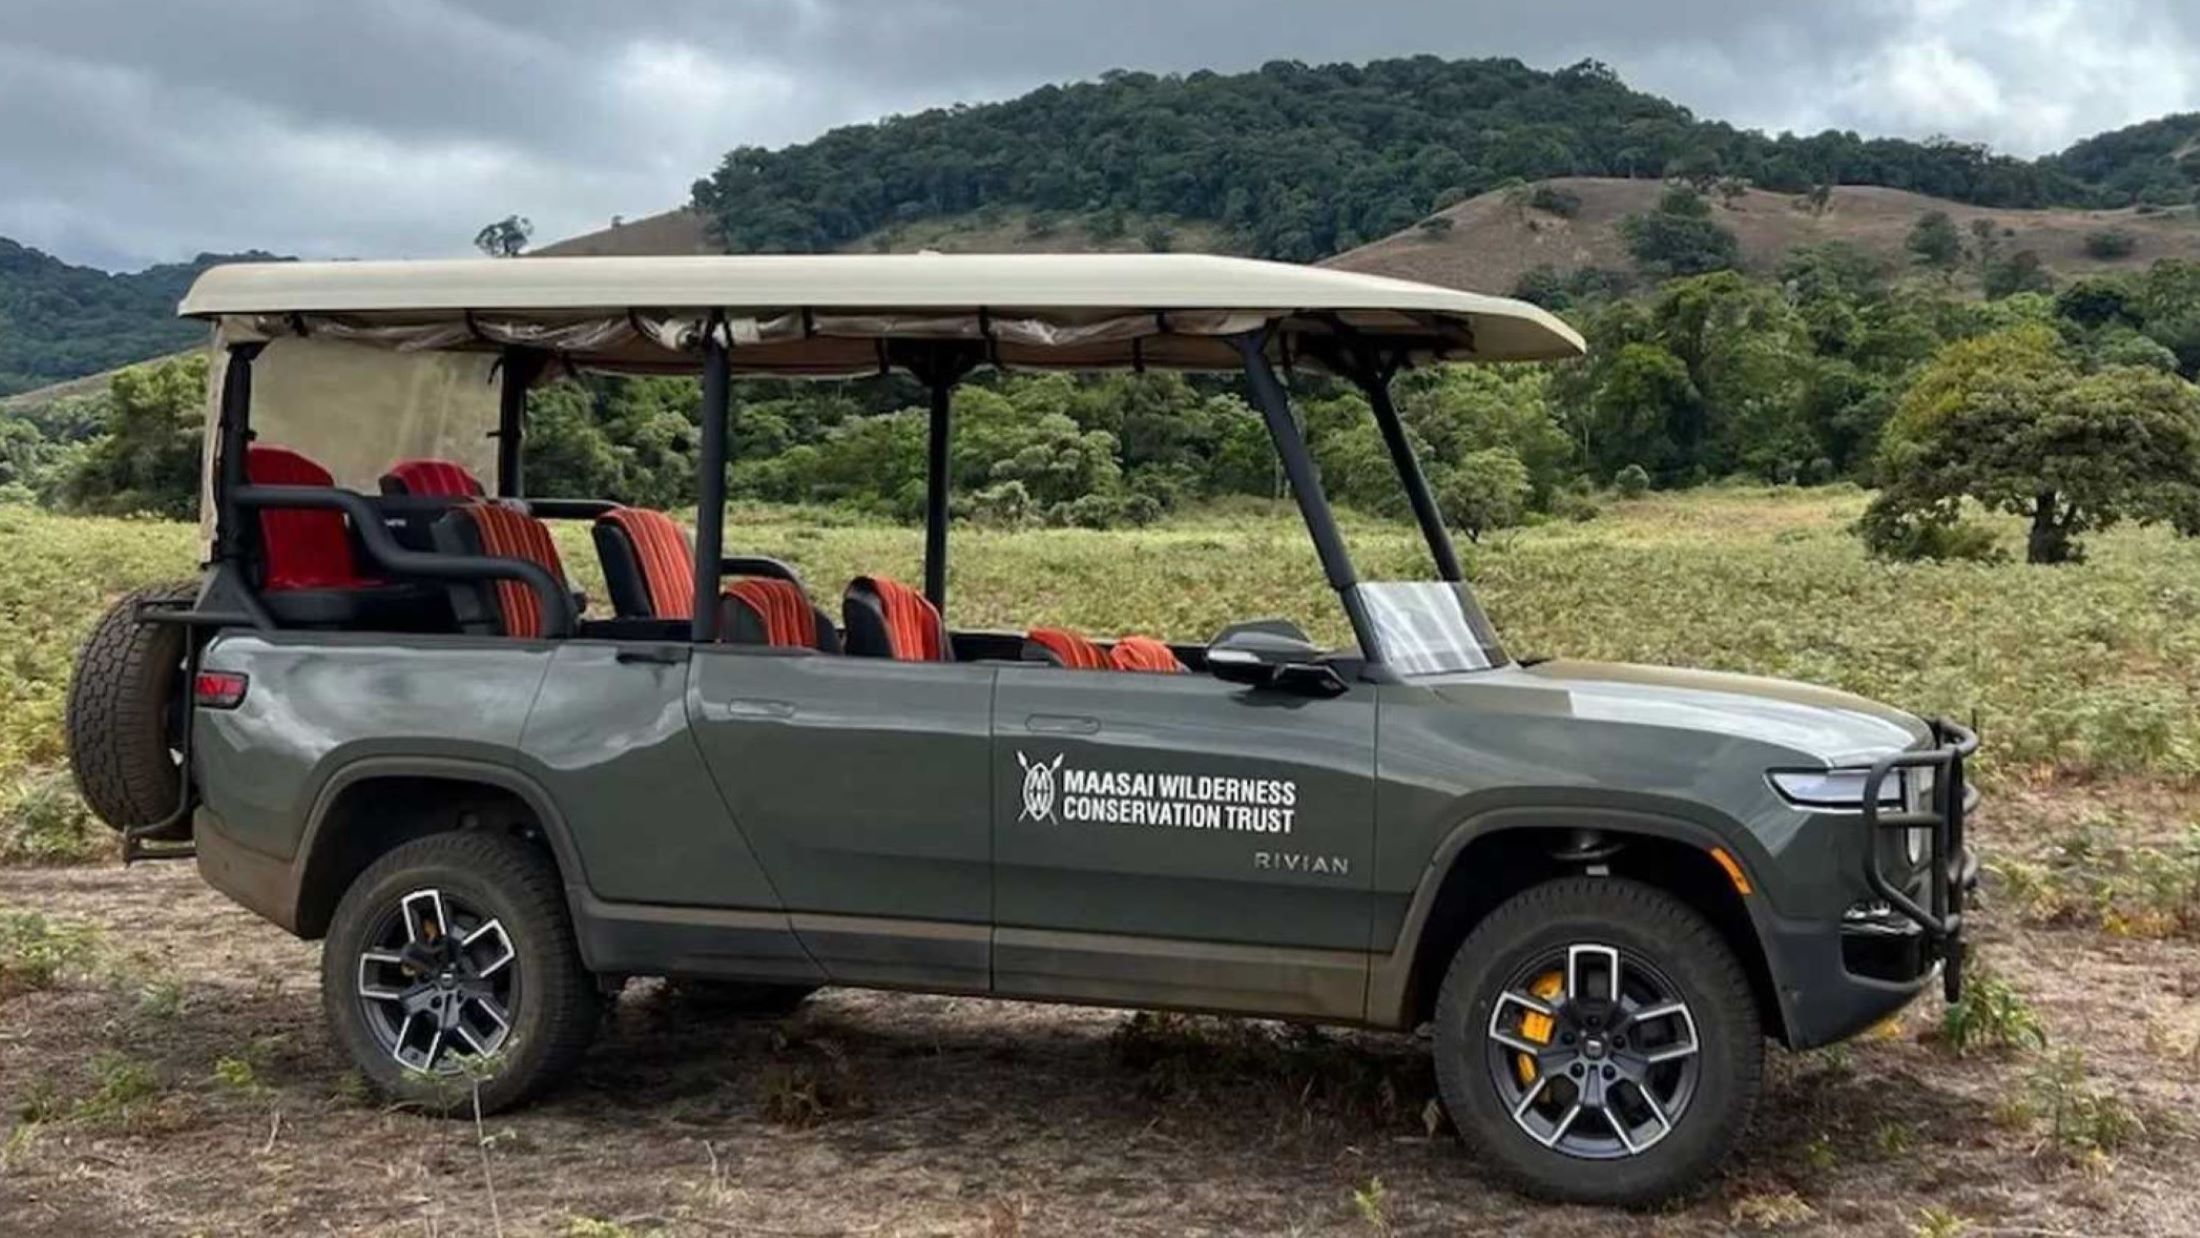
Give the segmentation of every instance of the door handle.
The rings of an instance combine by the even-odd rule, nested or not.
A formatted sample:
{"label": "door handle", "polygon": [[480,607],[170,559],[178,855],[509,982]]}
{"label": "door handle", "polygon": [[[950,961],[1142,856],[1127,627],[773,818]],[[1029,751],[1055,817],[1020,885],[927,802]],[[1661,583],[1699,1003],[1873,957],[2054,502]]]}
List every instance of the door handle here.
{"label": "door handle", "polygon": [[688,650],[683,647],[622,648],[616,652],[615,659],[620,664],[682,665],[688,660]]}
{"label": "door handle", "polygon": [[721,704],[705,704],[703,711],[706,717],[721,720],[748,719],[788,719],[795,715],[795,707],[790,702],[760,698],[733,698]]}
{"label": "door handle", "polygon": [[1049,714],[1034,714],[1027,717],[1026,727],[1029,732],[1086,735],[1098,733],[1102,728],[1099,719],[1084,716]]}

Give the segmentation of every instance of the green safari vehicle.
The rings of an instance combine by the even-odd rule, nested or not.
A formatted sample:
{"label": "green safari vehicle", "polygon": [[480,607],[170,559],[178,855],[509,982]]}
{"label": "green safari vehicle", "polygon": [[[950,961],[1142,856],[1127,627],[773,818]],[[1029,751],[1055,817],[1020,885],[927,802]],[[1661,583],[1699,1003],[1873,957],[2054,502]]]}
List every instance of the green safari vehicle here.
{"label": "green safari vehicle", "polygon": [[[445,1108],[461,1070],[491,1110],[551,1088],[585,1052],[607,1000],[634,975],[722,986],[760,1008],[785,1009],[826,984],[1198,1011],[1397,1030],[1429,1028],[1444,1106],[1490,1172],[1544,1197],[1626,1204],[1671,1196],[1712,1171],[1751,1117],[1767,1036],[1800,1049],[1855,1035],[1940,979],[1959,991],[1970,732],[1831,690],[1738,675],[1510,657],[1474,598],[1388,390],[1403,365],[1575,357],[1581,338],[1531,304],[1362,275],[1214,256],[910,256],[607,258],[229,265],[204,272],[179,309],[212,328],[202,575],[125,598],[90,635],[68,702],[74,766],[87,802],[124,833],[127,857],[193,855],[206,882],[293,934],[321,941],[327,1021],[370,1083],[398,1101]],[[954,627],[948,593],[950,393],[977,368],[1241,372],[1354,640],[1323,649],[1290,621],[1248,616],[1204,642]],[[924,579],[808,582],[724,520],[733,377],[828,378],[907,372],[930,391]],[[693,527],[605,496],[532,496],[523,483],[528,388],[575,372],[696,373],[702,387]],[[1277,374],[1316,368],[1363,388],[1433,562],[1429,581],[1358,578]],[[577,595],[545,521],[587,521],[608,598]]]}

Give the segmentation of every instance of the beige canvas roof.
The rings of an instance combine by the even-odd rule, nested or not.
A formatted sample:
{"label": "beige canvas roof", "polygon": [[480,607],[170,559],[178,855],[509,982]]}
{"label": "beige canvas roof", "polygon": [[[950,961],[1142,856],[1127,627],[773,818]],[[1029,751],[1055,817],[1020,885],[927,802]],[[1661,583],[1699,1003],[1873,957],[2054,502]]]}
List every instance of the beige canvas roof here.
{"label": "beige canvas roof", "polygon": [[201,274],[178,309],[182,315],[216,320],[229,340],[303,335],[407,349],[474,350],[516,344],[549,349],[575,365],[632,370],[689,370],[712,313],[721,315],[737,370],[816,376],[861,373],[886,364],[889,340],[962,340],[983,346],[990,361],[1011,368],[1236,368],[1237,354],[1223,337],[1276,323],[1275,356],[1318,363],[1320,340],[1347,329],[1405,347],[1413,360],[1553,360],[1581,355],[1582,338],[1554,316],[1525,302],[1351,272],[1207,255],[919,255],[541,257],[516,260],[236,264]]}

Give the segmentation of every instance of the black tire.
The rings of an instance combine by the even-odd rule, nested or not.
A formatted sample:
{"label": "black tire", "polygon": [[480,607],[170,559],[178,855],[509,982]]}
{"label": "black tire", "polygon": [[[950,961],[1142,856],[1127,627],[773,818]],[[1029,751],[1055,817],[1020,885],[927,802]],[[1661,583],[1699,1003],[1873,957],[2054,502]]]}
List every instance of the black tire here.
{"label": "black tire", "polygon": [[[1524,891],[1490,913],[1460,946],[1445,975],[1437,1005],[1434,1051],[1440,1093],[1456,1128],[1500,1178],[1527,1195],[1567,1202],[1630,1206],[1655,1203],[1692,1190],[1716,1169],[1750,1119],[1761,1083],[1763,1044],[1759,1017],[1746,976],[1719,933],[1701,916],[1664,891],[1624,879],[1583,877],[1557,880]],[[1658,1139],[1635,1154],[1596,1160],[1542,1143],[1518,1124],[1490,1069],[1492,1010],[1512,977],[1532,972],[1554,952],[1582,942],[1618,948],[1630,967],[1653,969],[1689,1008],[1698,1049],[1689,1098]]]}
{"label": "black tire", "polygon": [[668,986],[679,1003],[705,1016],[743,1018],[779,1018],[791,1014],[822,986],[808,984],[738,981],[689,978],[669,980]]}
{"label": "black tire", "polygon": [[[79,793],[96,816],[118,831],[148,826],[173,814],[180,800],[182,771],[172,751],[184,656],[185,629],[178,624],[134,622],[134,609],[140,601],[190,600],[197,594],[197,582],[185,581],[150,585],[126,594],[94,625],[79,654],[66,698],[65,733],[71,766]],[[188,835],[190,822],[183,820],[160,832],[159,837],[176,838]]]}
{"label": "black tire", "polygon": [[[339,900],[322,952],[323,1011],[336,1036],[373,1089],[390,1099],[434,1114],[472,1115],[476,1082],[483,1114],[524,1101],[570,1072],[587,1050],[601,1019],[600,990],[580,958],[560,881],[550,858],[538,847],[514,837],[477,830],[431,835],[396,847],[364,871]],[[508,936],[517,973],[508,1006],[509,1036],[485,1064],[451,1074],[435,1074],[400,1064],[369,1022],[369,1000],[360,994],[361,955],[370,948],[369,938],[408,894],[425,889],[438,890],[499,920]]]}

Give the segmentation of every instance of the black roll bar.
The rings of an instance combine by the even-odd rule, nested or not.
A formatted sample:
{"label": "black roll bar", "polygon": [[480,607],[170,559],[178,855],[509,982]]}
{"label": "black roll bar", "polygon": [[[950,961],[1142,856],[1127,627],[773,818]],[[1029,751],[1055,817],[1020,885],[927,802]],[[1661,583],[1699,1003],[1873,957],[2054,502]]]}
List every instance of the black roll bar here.
{"label": "black roll bar", "polygon": [[927,490],[924,568],[924,594],[934,607],[945,614],[949,511],[952,394],[958,378],[948,371],[935,366],[929,378],[930,404],[928,423]]}
{"label": "black roll bar", "polygon": [[518,346],[508,346],[502,351],[499,363],[500,378],[495,492],[498,497],[511,498],[523,495],[523,450],[526,401],[530,387],[549,359],[538,351]]}
{"label": "black roll bar", "polygon": [[730,357],[722,313],[713,310],[705,326],[700,448],[698,454],[698,499],[690,638],[700,645],[716,641],[719,618],[718,596],[722,554],[730,403]]}
{"label": "black roll bar", "polygon": [[249,416],[252,388],[252,365],[265,343],[236,343],[228,346],[217,423],[217,441],[215,559],[241,563],[245,557],[247,532],[232,495],[246,484],[246,447],[250,439]]}
{"label": "black roll bar", "polygon": [[547,638],[571,637],[578,626],[572,598],[546,569],[530,561],[500,557],[423,552],[406,549],[391,536],[380,515],[366,497],[350,491],[324,487],[243,485],[229,491],[229,501],[240,509],[287,508],[332,509],[345,513],[371,561],[392,575],[444,580],[493,578],[517,580],[533,589],[542,605]]}
{"label": "black roll bar", "polygon": [[1266,355],[1269,329],[1263,329],[1229,337],[1243,359],[1249,387],[1264,419],[1330,586],[1339,593],[1365,662],[1375,666],[1382,661],[1372,621],[1358,595],[1356,576],[1333,512],[1321,489],[1313,462],[1290,409],[1288,396]]}

